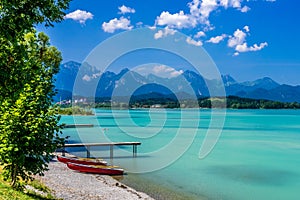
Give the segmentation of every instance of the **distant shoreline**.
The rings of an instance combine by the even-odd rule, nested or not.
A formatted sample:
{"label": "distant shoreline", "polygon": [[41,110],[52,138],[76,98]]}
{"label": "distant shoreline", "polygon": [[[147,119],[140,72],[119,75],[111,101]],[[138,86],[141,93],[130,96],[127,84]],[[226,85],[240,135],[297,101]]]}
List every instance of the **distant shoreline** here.
{"label": "distant shoreline", "polygon": [[200,98],[198,100],[192,99],[179,100],[175,99],[167,98],[137,98],[135,97],[127,103],[121,102],[107,102],[109,101],[91,103],[85,102],[85,104],[76,104],[62,105],[59,108],[60,114],[77,115],[92,115],[95,113],[90,109],[116,110],[139,109],[199,109],[221,108],[226,109],[300,109],[300,103],[296,102],[281,102],[263,99],[253,99],[245,98],[234,96],[230,96],[226,97],[222,97]]}

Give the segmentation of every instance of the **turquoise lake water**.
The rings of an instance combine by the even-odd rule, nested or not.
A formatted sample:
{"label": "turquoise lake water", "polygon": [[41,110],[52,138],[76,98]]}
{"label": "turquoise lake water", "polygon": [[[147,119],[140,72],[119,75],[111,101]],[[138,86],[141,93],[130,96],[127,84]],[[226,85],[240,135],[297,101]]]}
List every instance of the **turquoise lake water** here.
{"label": "turquoise lake water", "polygon": [[[296,200],[300,199],[300,110],[227,110],[225,114],[223,110],[177,110],[145,110],[97,110],[95,116],[63,116],[61,121],[68,124],[81,123],[95,124],[93,128],[63,129],[64,136],[70,136],[69,143],[84,142],[106,142],[139,141],[143,143],[138,148],[138,158],[132,158],[132,147],[114,147],[114,160],[109,160],[109,148],[98,148],[92,149],[92,156],[105,158],[112,163],[123,167],[129,172],[127,177],[137,177],[147,183],[162,186],[183,195],[187,195],[195,199],[253,200],[268,199],[280,199]],[[208,130],[216,131],[221,130],[221,134],[216,144],[210,153],[203,159],[199,159],[199,151],[204,141],[217,138],[205,138]],[[85,152],[80,149],[73,149],[75,155],[86,156]],[[224,118],[224,126],[221,125]]]}

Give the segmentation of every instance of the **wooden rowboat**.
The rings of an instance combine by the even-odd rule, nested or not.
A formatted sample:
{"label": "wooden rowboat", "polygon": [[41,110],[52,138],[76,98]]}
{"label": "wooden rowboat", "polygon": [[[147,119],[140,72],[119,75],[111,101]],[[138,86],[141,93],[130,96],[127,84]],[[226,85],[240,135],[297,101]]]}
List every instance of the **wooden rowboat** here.
{"label": "wooden rowboat", "polygon": [[67,163],[68,168],[81,172],[90,173],[98,174],[111,175],[123,175],[124,171],[124,170],[115,166],[104,166],[96,165],[98,166],[92,165],[87,165],[72,163]]}
{"label": "wooden rowboat", "polygon": [[68,162],[72,163],[88,165],[107,165],[107,162],[103,160],[96,159],[84,158],[76,158],[61,156],[57,156],[57,159],[61,162],[66,163],[70,163]]}

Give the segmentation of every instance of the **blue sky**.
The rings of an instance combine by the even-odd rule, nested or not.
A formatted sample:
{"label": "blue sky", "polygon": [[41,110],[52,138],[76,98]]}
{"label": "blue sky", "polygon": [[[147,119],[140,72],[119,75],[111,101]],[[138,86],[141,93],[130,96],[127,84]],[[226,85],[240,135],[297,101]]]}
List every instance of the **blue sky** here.
{"label": "blue sky", "polygon": [[239,81],[253,80],[267,76],[273,78],[276,82],[296,85],[300,85],[300,14],[299,10],[300,2],[295,0],[172,0],[153,0],[149,1],[133,0],[75,0],[70,3],[69,9],[65,11],[67,15],[62,23],[56,24],[54,28],[45,28],[39,25],[38,30],[46,32],[51,37],[51,43],[61,51],[65,62],[72,60],[82,62],[93,48],[106,39],[121,32],[141,27],[158,27],[164,29],[157,33],[156,38],[166,37],[176,31],[186,34],[189,38],[189,43],[203,47],[213,59],[222,74],[229,74]]}

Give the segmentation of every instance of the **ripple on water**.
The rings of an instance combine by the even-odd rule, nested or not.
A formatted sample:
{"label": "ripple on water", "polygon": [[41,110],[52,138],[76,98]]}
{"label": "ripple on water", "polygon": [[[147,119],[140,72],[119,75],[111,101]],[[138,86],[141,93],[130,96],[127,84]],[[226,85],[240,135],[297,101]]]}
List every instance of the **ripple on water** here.
{"label": "ripple on water", "polygon": [[235,165],[221,166],[223,165],[217,165],[215,166],[210,166],[205,169],[205,172],[217,175],[225,179],[233,181],[241,182],[245,184],[269,185],[272,186],[280,186],[289,184],[295,181],[295,177],[300,176],[293,172],[285,170],[279,169],[273,169],[263,168],[260,166]]}

